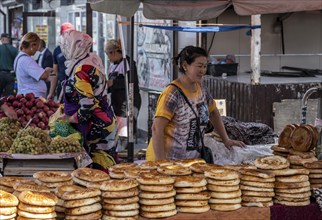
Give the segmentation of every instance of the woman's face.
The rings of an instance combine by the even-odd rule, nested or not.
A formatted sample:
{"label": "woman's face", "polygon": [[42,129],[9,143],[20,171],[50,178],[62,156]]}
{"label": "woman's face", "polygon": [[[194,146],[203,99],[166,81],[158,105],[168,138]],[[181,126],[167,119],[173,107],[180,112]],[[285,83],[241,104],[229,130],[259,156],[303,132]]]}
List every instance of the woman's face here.
{"label": "woman's face", "polygon": [[206,57],[200,56],[201,57],[197,57],[194,62],[190,64],[184,63],[183,66],[186,71],[185,70],[185,74],[192,82],[201,83],[202,79],[202,78],[206,73],[207,69],[207,65],[208,61]]}
{"label": "woman's face", "polygon": [[29,43],[29,47],[25,48],[24,51],[25,52],[29,55],[31,56],[35,55],[35,54],[38,50],[40,42],[38,41],[33,41]]}

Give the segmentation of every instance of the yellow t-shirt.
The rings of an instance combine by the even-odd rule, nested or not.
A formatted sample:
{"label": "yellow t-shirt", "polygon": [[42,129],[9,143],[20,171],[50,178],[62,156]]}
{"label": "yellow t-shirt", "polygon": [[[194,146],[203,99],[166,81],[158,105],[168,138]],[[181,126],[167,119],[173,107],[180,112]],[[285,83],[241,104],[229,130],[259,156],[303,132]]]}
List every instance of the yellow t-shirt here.
{"label": "yellow t-shirt", "polygon": [[[164,90],[159,97],[156,110],[155,117],[163,117],[169,120],[169,122],[165,129],[164,134],[165,151],[167,159],[197,158],[201,156],[197,150],[201,148],[201,138],[195,115],[177,88],[174,86],[169,85]],[[171,82],[177,85],[181,89],[188,99],[197,115],[203,135],[209,119],[209,114],[216,109],[216,105],[213,99],[207,90],[199,85],[197,87],[196,92],[191,92],[183,88],[178,80]],[[149,162],[155,160],[155,155],[154,155],[152,139],[151,138],[146,154],[146,158]]]}

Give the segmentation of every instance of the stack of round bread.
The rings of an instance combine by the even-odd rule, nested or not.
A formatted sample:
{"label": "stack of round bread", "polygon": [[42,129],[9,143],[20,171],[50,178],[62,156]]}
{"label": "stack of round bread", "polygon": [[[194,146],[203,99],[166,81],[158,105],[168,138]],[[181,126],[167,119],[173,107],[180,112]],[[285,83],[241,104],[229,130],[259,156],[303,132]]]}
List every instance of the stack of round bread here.
{"label": "stack of round bread", "polygon": [[273,154],[276,155],[281,156],[285,158],[287,158],[289,154],[290,150],[290,148],[282,147],[279,145],[275,145],[270,148],[273,150]]}
{"label": "stack of round bread", "polygon": [[125,171],[130,169],[134,169],[138,167],[138,164],[132,163],[120,163],[122,164],[117,164],[109,168],[108,167],[110,177],[113,179],[124,179],[125,177],[124,171],[125,173]]}
{"label": "stack of round bread", "polygon": [[310,194],[311,196],[309,179],[308,177],[309,171],[305,169],[291,169],[285,168],[287,169],[272,170],[271,172],[275,174],[275,196],[274,203],[292,206],[304,206],[310,204]]}
{"label": "stack of round bread", "polygon": [[167,165],[165,166],[159,166],[157,169],[158,172],[162,174],[173,176],[173,177],[178,176],[186,176],[191,174],[192,172],[190,168],[189,167],[185,167],[181,165]]}
{"label": "stack of round bread", "polygon": [[309,179],[311,188],[322,188],[322,161],[314,161],[316,162],[306,163],[305,162],[304,167],[309,170]]}
{"label": "stack of round bread", "polygon": [[19,200],[20,202],[18,206],[18,215],[19,215],[18,219],[56,219],[57,215],[55,211],[55,206],[58,200],[56,196],[52,193],[48,192],[22,191],[19,195]]}
{"label": "stack of round bread", "polygon": [[308,163],[310,163],[318,160],[317,159],[311,152],[302,152],[304,153],[299,153],[295,155],[289,155],[287,158],[291,164],[290,167],[296,169],[302,169],[304,168],[303,164]]}
{"label": "stack of round bread", "polygon": [[102,214],[101,210],[102,208],[101,203],[101,197],[100,199],[101,192],[99,189],[93,188],[85,188],[80,186],[72,185],[65,185],[57,188],[56,194],[61,200],[58,202],[63,205],[65,212],[65,220],[86,220],[90,219],[93,220],[97,220],[101,218]]}
{"label": "stack of round bread", "polygon": [[7,192],[12,193],[14,192],[14,188],[13,187],[16,183],[20,182],[25,183],[32,183],[32,181],[25,178],[12,176],[8,176],[4,177],[0,177],[0,190],[6,191]]}
{"label": "stack of round bread", "polygon": [[71,173],[72,179],[78,185],[90,188],[95,188],[99,189],[101,184],[103,183],[103,181],[110,179],[108,174],[100,170],[93,169],[89,168],[78,168]]}
{"label": "stack of round bread", "polygon": [[145,173],[141,173],[137,179],[139,183],[140,191],[139,197],[140,209],[140,215],[147,218],[163,218],[172,216],[177,213],[176,207],[174,201],[174,197],[176,193],[173,186],[175,179],[167,175],[161,174]]}
{"label": "stack of round bread", "polygon": [[108,180],[103,182],[100,188],[102,190],[103,208],[104,216],[103,214],[103,219],[125,218],[134,219],[138,217],[139,211],[139,200],[138,196],[139,192],[138,187],[138,182],[134,179],[123,179],[121,180],[117,179],[112,180]]}
{"label": "stack of round bread", "polygon": [[1,219],[5,220],[10,219],[14,220],[17,214],[17,208],[19,201],[16,196],[15,196],[12,194],[2,190],[0,190],[0,219]]}
{"label": "stack of round bread", "polygon": [[140,169],[145,170],[155,170],[158,168],[156,167],[162,166],[173,165],[174,163],[173,161],[167,160],[158,160],[154,161],[146,161],[142,163],[139,165]]}
{"label": "stack of round bread", "polygon": [[69,185],[73,184],[72,177],[70,174],[70,173],[58,171],[40,171],[33,174],[33,178],[34,178],[36,183],[41,186],[44,186],[49,188],[51,192],[55,192],[57,187],[64,185]]}
{"label": "stack of round bread", "polygon": [[207,177],[207,183],[208,181],[207,187],[211,197],[209,201],[210,207],[211,209],[219,211],[232,211],[241,208],[241,191],[239,187],[240,180],[239,173],[233,170],[226,169],[222,168],[213,169],[205,172],[205,176]]}
{"label": "stack of round bread", "polygon": [[208,199],[209,201],[210,195],[207,191],[207,186],[206,188],[207,183],[206,179],[202,177],[188,176],[177,176],[174,184],[176,191],[176,202],[175,202],[178,212],[193,213],[199,213],[206,212],[211,208],[208,204]]}
{"label": "stack of round bread", "polygon": [[50,192],[50,190],[49,188],[44,186],[40,186],[35,183],[28,183],[18,182],[13,186],[14,190],[13,194],[18,197],[21,192],[25,191],[29,191],[44,192]]}
{"label": "stack of round bread", "polygon": [[274,174],[264,170],[244,169],[240,169],[241,177],[240,175],[241,182],[240,186],[242,194],[242,206],[268,207],[273,205],[273,201],[272,199],[274,195],[274,185],[275,179]]}
{"label": "stack of round bread", "polygon": [[196,163],[192,164],[189,168],[192,170],[192,175],[198,177],[203,177],[203,178],[205,177],[204,172],[209,170],[219,168],[223,166],[221,166],[216,164],[200,163]]}

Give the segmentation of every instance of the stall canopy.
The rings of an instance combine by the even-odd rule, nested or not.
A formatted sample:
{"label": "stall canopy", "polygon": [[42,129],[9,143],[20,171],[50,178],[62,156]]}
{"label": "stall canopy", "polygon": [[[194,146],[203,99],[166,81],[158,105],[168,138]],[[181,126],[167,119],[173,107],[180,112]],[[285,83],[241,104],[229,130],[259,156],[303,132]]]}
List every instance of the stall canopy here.
{"label": "stall canopy", "polygon": [[322,0],[88,0],[93,10],[112,14],[116,14],[127,17],[131,17],[138,10],[140,3],[143,3],[143,13],[146,18],[151,19],[182,20],[180,21],[208,20],[216,17],[225,11],[228,7],[232,6],[238,15],[250,15],[261,14],[282,13],[302,11],[322,10]]}

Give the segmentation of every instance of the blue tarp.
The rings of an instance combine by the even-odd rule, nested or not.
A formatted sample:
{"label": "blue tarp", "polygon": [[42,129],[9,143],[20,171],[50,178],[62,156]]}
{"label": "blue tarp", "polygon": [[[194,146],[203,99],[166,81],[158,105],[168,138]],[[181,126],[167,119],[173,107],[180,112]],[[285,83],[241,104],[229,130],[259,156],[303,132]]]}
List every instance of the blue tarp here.
{"label": "blue tarp", "polygon": [[167,30],[172,31],[192,32],[199,32],[203,33],[212,32],[223,32],[236,30],[245,29],[252,29],[261,28],[261,26],[259,25],[252,26],[250,25],[238,25],[232,26],[228,25],[208,26],[199,27],[181,26],[169,26],[151,25],[142,25],[142,26],[150,28],[155,28]]}

